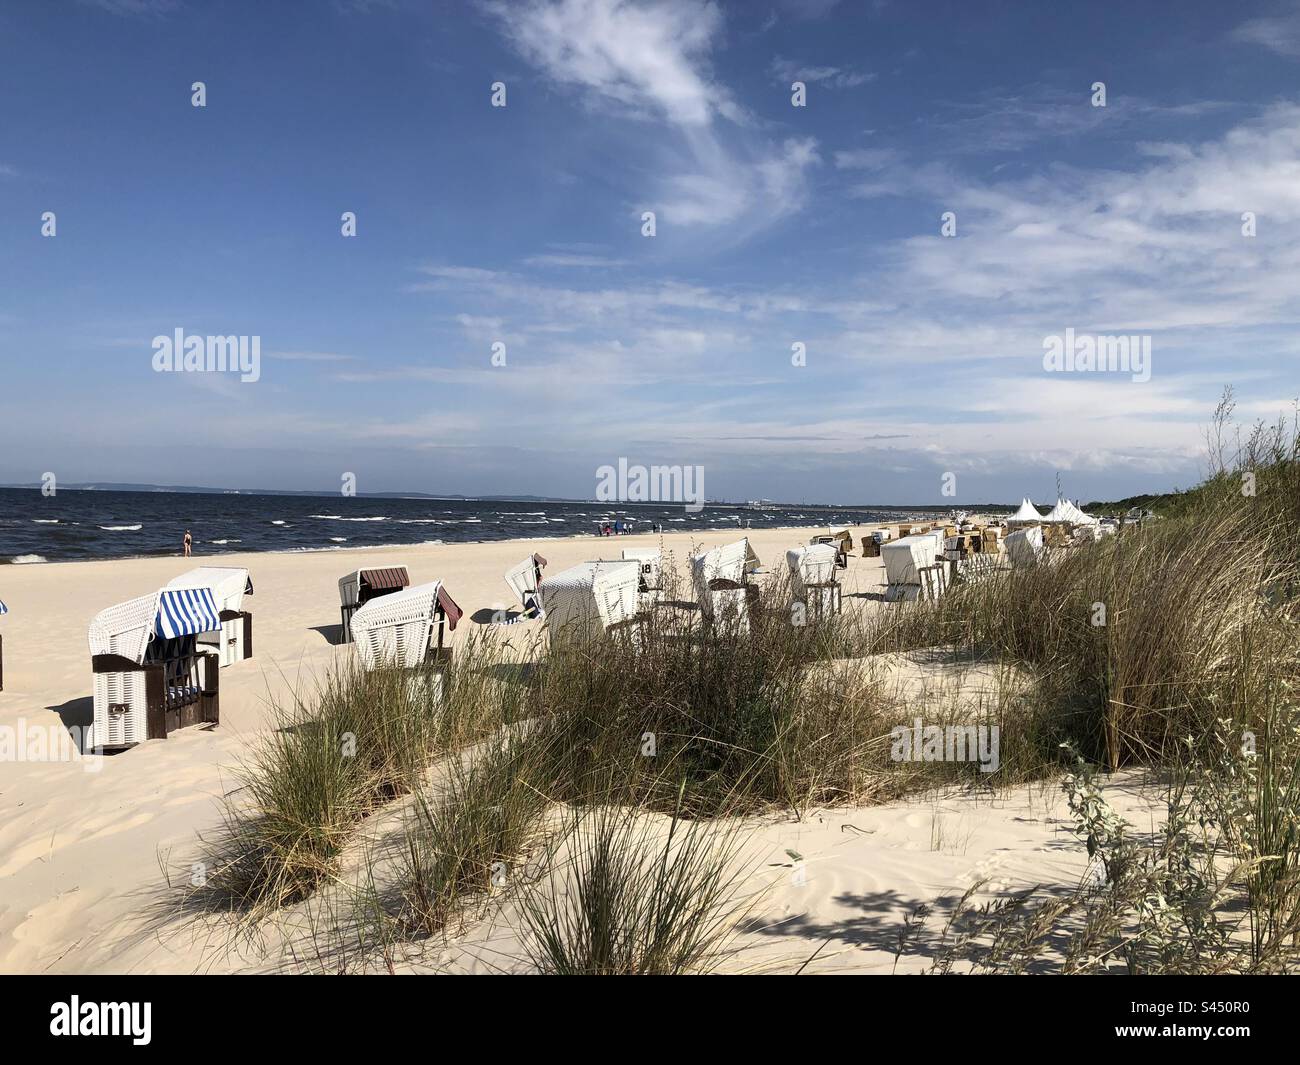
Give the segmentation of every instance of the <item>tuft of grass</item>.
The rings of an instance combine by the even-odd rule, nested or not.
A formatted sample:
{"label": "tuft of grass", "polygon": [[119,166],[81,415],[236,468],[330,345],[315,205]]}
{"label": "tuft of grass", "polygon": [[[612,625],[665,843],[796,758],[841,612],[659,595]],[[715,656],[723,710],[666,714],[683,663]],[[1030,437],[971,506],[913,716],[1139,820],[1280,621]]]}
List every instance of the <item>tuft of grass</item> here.
{"label": "tuft of grass", "polygon": [[444,782],[436,788],[420,789],[415,796],[414,815],[408,825],[398,878],[402,901],[398,922],[407,935],[422,937],[445,932],[475,900],[483,900],[525,876],[524,864],[541,834],[541,818],[549,803],[540,746],[527,740],[507,735],[490,741],[469,760],[452,759]]}
{"label": "tuft of grass", "polygon": [[520,906],[526,954],[539,972],[558,975],[674,975],[709,972],[727,955],[726,946],[735,930],[744,900],[737,900],[736,832],[684,819],[684,787],[679,787],[678,799],[664,831],[659,819],[648,819],[635,808],[605,804],[572,810],[568,832],[562,837],[568,861],[556,862],[557,847],[547,877],[523,895]]}
{"label": "tuft of grass", "polygon": [[272,705],[274,727],[262,736],[238,772],[239,786],[226,798],[221,829],[201,843],[197,878],[185,890],[181,905],[188,909],[230,911],[254,926],[281,908],[305,898],[336,870],[338,858],[362,821],[382,805],[413,790],[433,760],[484,738],[520,715],[524,692],[498,677],[506,656],[491,638],[471,640],[449,670],[365,671],[352,664],[328,674],[314,693],[296,694],[289,703]]}

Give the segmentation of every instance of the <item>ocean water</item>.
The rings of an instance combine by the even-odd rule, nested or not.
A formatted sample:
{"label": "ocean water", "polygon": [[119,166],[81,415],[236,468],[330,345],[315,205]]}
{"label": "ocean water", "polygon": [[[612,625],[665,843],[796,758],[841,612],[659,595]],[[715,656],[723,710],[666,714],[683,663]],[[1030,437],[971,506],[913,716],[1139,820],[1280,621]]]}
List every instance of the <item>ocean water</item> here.
{"label": "ocean water", "polygon": [[595,535],[599,523],[632,519],[632,531],[645,532],[660,524],[668,533],[787,526],[825,528],[891,520],[902,512],[788,505],[774,510],[753,510],[733,505],[707,505],[700,513],[687,513],[682,505],[355,497],[179,493],[156,491],[97,491],[62,489],[50,498],[36,490],[0,488],[0,564],[180,554],[184,530],[192,531],[195,556],[240,552],[337,549],[369,546]]}

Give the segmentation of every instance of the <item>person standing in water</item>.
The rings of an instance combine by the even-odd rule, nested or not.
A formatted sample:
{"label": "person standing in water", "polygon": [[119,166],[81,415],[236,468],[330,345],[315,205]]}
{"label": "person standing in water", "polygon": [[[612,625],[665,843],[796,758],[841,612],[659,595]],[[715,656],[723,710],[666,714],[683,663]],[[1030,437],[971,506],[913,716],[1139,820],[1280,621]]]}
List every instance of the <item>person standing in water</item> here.
{"label": "person standing in water", "polygon": [[192,538],[190,530],[186,528],[183,539],[183,549],[184,557],[191,557],[192,542]]}

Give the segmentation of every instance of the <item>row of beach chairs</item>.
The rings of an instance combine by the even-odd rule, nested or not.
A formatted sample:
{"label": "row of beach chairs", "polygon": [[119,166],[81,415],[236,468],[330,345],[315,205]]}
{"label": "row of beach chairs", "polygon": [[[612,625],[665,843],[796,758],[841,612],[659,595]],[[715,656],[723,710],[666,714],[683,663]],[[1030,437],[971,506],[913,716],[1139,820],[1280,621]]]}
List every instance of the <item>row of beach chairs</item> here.
{"label": "row of beach chairs", "polygon": [[[253,656],[252,614],[244,605],[254,588],[246,568],[200,567],[180,575],[160,589],[99,612],[90,623],[88,635],[93,681],[93,748],[122,749],[190,725],[219,722],[220,669]],[[514,620],[545,619],[551,642],[634,633],[659,604],[663,591],[661,554],[656,550],[624,549],[621,559],[586,562],[544,578],[546,559],[534,552],[504,575],[518,602],[521,612]],[[354,643],[363,669],[444,667],[452,657],[446,638],[464,614],[440,580],[413,586],[406,565],[361,567],[338,580],[342,641]],[[705,624],[746,632],[759,592],[752,578],[761,565],[747,538],[690,557],[692,584]],[[793,596],[813,620],[839,612],[841,601],[836,569],[847,562],[843,540],[815,538],[812,543],[786,552]]]}

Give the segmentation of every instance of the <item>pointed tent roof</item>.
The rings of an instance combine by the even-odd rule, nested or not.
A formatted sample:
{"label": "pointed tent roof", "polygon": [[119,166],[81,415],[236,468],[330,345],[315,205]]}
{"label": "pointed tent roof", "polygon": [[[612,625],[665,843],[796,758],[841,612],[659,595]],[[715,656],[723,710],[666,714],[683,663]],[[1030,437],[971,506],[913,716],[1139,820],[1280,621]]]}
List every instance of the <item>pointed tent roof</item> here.
{"label": "pointed tent roof", "polygon": [[1019,509],[1006,520],[1013,522],[1022,522],[1039,521],[1044,520],[1042,516],[1029,499],[1025,496]]}
{"label": "pointed tent roof", "polygon": [[1076,520],[1071,514],[1069,503],[1063,499],[1058,497],[1056,504],[1043,520],[1047,522],[1072,522]]}
{"label": "pointed tent roof", "polygon": [[1083,511],[1075,503],[1070,503],[1071,510],[1075,517],[1076,524],[1099,524],[1099,520]]}

